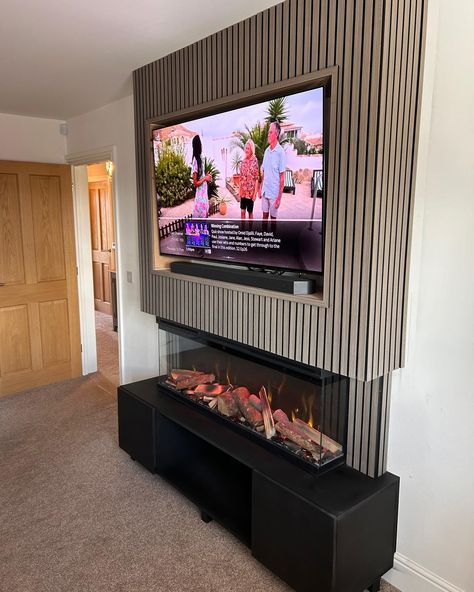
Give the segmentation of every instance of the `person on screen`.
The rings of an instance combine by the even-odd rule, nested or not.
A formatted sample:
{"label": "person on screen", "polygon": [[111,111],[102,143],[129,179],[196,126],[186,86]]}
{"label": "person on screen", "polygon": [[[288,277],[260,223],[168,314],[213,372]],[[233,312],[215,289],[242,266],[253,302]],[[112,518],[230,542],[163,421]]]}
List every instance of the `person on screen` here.
{"label": "person on screen", "polygon": [[244,147],[244,152],[245,156],[240,167],[240,185],[239,194],[241,213],[241,217],[243,225],[246,217],[246,212],[248,212],[250,230],[252,226],[254,204],[257,194],[259,171],[258,161],[255,155],[255,145],[252,139],[248,139]]}
{"label": "person on screen", "polygon": [[207,218],[209,210],[208,188],[207,183],[213,180],[210,174],[205,174],[202,156],[202,145],[199,135],[195,135],[192,140],[193,157],[192,160],[192,175],[193,185],[195,189],[195,194],[192,217],[195,218]]}
{"label": "person on screen", "polygon": [[271,220],[271,228],[274,233],[276,230],[276,221],[278,212],[281,202],[284,185],[285,165],[286,158],[284,150],[278,141],[280,136],[281,128],[279,123],[276,121],[271,123],[268,133],[268,141],[269,145],[265,151],[262,166],[262,175],[259,196],[262,200],[263,224],[264,231],[268,229],[268,219],[270,214]]}

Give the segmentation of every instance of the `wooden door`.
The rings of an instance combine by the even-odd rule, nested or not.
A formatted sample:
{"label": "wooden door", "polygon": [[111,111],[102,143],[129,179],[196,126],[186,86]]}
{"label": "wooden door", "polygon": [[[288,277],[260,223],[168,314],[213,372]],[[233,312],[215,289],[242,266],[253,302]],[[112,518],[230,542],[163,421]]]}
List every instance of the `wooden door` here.
{"label": "wooden door", "polygon": [[109,180],[89,182],[89,190],[90,206],[93,274],[95,309],[112,315],[112,286],[110,273],[115,271],[113,210],[112,203],[112,194]]}
{"label": "wooden door", "polygon": [[70,166],[0,161],[0,396],[81,375],[80,339],[71,175]]}

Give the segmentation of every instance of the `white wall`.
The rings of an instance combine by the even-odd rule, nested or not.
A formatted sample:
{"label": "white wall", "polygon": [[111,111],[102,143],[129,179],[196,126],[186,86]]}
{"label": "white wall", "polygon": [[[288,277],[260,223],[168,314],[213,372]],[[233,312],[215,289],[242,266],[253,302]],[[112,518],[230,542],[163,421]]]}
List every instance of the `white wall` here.
{"label": "white wall", "polygon": [[[127,97],[102,108],[69,120],[68,125],[69,131],[67,143],[67,151],[68,155],[98,150],[105,146],[115,146],[115,165],[114,180],[116,215],[117,267],[120,355],[121,359],[121,382],[124,383],[152,376],[158,374],[158,332],[154,317],[140,311],[139,270],[137,206],[133,110],[133,97]],[[132,273],[132,284],[126,281],[128,271]]]}
{"label": "white wall", "polygon": [[53,163],[63,163],[66,151],[66,137],[60,134],[59,128],[62,121],[50,119],[46,119],[5,114],[0,113],[0,160],[8,160]]}
{"label": "white wall", "polygon": [[397,568],[411,572],[411,580],[396,580],[404,592],[429,589],[474,591],[474,376],[474,193],[474,3],[470,0],[430,0],[426,56],[427,60],[414,224],[410,294],[409,334],[406,367],[394,374],[389,449],[389,470],[401,476]]}

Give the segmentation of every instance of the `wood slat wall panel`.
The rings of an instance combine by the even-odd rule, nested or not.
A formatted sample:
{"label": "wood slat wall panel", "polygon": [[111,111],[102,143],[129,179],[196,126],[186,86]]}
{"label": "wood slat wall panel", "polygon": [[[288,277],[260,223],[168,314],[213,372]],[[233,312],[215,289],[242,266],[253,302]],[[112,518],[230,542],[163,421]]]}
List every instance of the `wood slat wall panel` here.
{"label": "wood slat wall panel", "polygon": [[351,379],[349,384],[348,407],[348,424],[346,462],[351,467],[372,477],[376,477],[386,472],[386,452],[388,429],[388,419],[390,392],[390,381],[388,377],[380,377],[372,381],[364,382]]}
{"label": "wood slat wall panel", "polygon": [[[413,196],[427,0],[288,0],[133,72],[139,210],[141,305],[144,311],[231,338],[362,381],[385,377],[403,363],[406,329],[407,285],[413,205]],[[330,127],[327,185],[335,187],[326,204],[326,246],[329,254],[324,280],[328,303],[326,307],[243,293],[234,294],[232,288],[204,287],[200,292],[193,281],[180,280],[179,290],[174,279],[153,274],[152,233],[149,211],[149,121],[194,106],[335,65],[338,69],[336,116]],[[363,462],[364,469],[378,471],[384,462],[369,445],[369,455]],[[374,394],[370,402],[355,411],[357,418],[364,418],[364,407],[374,422]],[[352,455],[359,466],[364,451],[359,445]],[[250,315],[241,326],[233,326],[246,315]],[[170,303],[187,298],[176,308]],[[390,381],[385,378],[384,394]]]}

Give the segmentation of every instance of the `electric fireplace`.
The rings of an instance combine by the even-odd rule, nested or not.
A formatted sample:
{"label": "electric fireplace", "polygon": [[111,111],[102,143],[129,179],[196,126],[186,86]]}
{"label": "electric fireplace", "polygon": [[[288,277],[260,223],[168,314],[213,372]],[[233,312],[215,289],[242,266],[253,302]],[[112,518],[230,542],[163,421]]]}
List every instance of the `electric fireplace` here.
{"label": "electric fireplace", "polygon": [[380,585],[380,576],[392,567],[395,548],[398,499],[398,478],[388,473],[374,480],[345,465],[347,422],[348,379],[203,332],[159,319],[160,357],[160,376],[118,387],[119,446],[132,458],[170,483],[196,505],[204,522],[217,521],[250,548],[253,556],[299,592],[378,592]]}
{"label": "electric fireplace", "polygon": [[201,332],[160,321],[160,377],[157,386],[171,395],[200,408],[231,429],[239,431],[309,471],[322,471],[344,462],[346,433],[348,378],[307,366]]}

